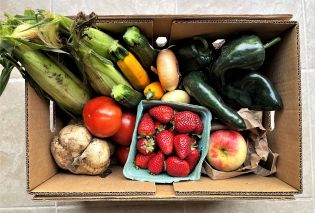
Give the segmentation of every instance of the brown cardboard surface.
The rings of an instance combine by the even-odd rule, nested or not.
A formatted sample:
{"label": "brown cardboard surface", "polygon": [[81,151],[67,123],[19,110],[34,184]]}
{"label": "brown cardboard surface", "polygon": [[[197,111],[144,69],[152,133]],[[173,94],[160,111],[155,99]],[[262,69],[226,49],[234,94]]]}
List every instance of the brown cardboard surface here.
{"label": "brown cardboard surface", "polygon": [[158,36],[171,36],[171,40],[202,34],[222,36],[232,33],[248,31],[255,32],[264,39],[269,39],[274,36],[281,34],[283,41],[273,49],[268,57],[269,59],[261,70],[271,78],[283,98],[285,107],[283,111],[276,114],[276,129],[268,134],[269,143],[272,150],[280,154],[277,173],[275,177],[262,177],[255,175],[248,175],[230,179],[214,181],[207,177],[202,177],[200,181],[186,182],[165,185],[127,180],[122,175],[122,170],[117,167],[113,167],[113,173],[105,178],[92,176],[76,175],[58,172],[49,151],[49,146],[51,135],[49,128],[49,113],[47,103],[36,96],[32,88],[28,88],[26,97],[27,107],[27,148],[28,188],[36,199],[67,200],[106,200],[110,201],[123,200],[152,200],[156,201],[167,200],[192,201],[238,199],[292,199],[294,193],[301,193],[302,184],[301,167],[301,117],[300,84],[299,49],[297,22],[289,21],[290,15],[251,16],[245,15],[236,16],[226,15],[211,16],[207,15],[184,15],[140,16],[100,16],[99,27],[113,30],[119,32],[131,23],[136,23],[147,36],[154,38]]}
{"label": "brown cardboard surface", "polygon": [[52,200],[56,201],[60,200],[65,201],[78,201],[82,200],[87,201],[143,201],[175,201],[173,200],[180,201],[201,201],[222,200],[240,200],[238,199],[247,200],[283,200],[294,199],[293,195],[284,195],[280,196],[274,195],[270,195],[266,196],[262,195],[256,195],[254,196],[241,194],[235,195],[210,195],[202,194],[198,195],[190,194],[183,194],[179,196],[175,194],[174,187],[170,184],[156,184],[156,193],[153,195],[148,195],[118,196],[110,196],[112,195],[104,196],[68,196],[64,197],[56,196],[47,196],[35,195],[33,199],[36,200]]}
{"label": "brown cardboard surface", "polygon": [[150,182],[130,181],[123,177],[122,171],[122,167],[116,166],[118,167],[111,167],[112,173],[106,177],[102,178],[98,176],[79,175],[75,175],[68,173],[59,173],[54,176],[31,191],[32,194],[41,195],[58,195],[62,196],[73,195],[115,195],[139,195],[143,194],[147,195],[154,194],[156,190],[155,184]]}
{"label": "brown cardboard surface", "polygon": [[120,202],[124,201],[129,202],[154,202],[175,201],[179,201],[200,202],[228,200],[294,200],[294,196],[234,196],[210,195],[198,196],[188,195],[186,196],[160,197],[150,196],[119,196],[121,197],[113,196],[95,196],[91,197],[87,196],[81,197],[60,197],[48,196],[50,197],[44,196],[34,196],[32,200],[39,201],[62,201],[66,202],[83,201],[101,201],[116,202],[116,201]]}
{"label": "brown cardboard surface", "polygon": [[173,15],[175,14],[167,15],[144,15],[141,14],[137,15],[100,15],[98,16],[99,20],[103,21],[110,20],[124,20],[127,22],[130,20],[140,20],[151,19],[155,21],[159,19],[166,19],[173,20],[177,19],[186,20],[241,20],[239,19],[246,20],[289,20],[292,18],[292,14],[270,14],[266,15],[256,14],[241,14],[237,15],[233,14],[220,14],[222,15],[216,14],[218,15],[201,14],[195,15],[187,14]]}
{"label": "brown cardboard surface", "polygon": [[50,146],[51,134],[49,124],[49,109],[47,101],[38,97],[35,92],[33,88],[26,82],[26,101],[27,105],[26,114],[27,117],[26,122],[26,132],[27,140],[26,138],[27,171],[27,191],[32,190],[32,189],[51,177],[57,172],[57,168],[52,157],[50,153]]}
{"label": "brown cardboard surface", "polygon": [[253,33],[257,35],[263,39],[270,39],[273,37],[278,35],[293,26],[294,22],[290,24],[280,21],[267,21],[263,22],[256,20],[228,20],[223,23],[219,21],[211,20],[203,20],[183,21],[177,20],[172,23],[171,38],[173,41],[176,40],[183,39],[198,35],[210,35],[216,38],[224,38],[228,36],[236,35],[240,33]]}
{"label": "brown cardboard surface", "polygon": [[139,20],[131,19],[133,20],[117,19],[108,19],[105,21],[99,20],[97,23],[97,27],[106,31],[117,33],[124,33],[127,27],[132,26],[136,26],[140,28],[146,37],[152,38],[153,30],[153,21],[149,19],[143,19]]}
{"label": "brown cardboard surface", "polygon": [[174,183],[174,190],[177,195],[183,195],[192,194],[196,195],[209,194],[217,194],[240,195],[247,195],[254,194],[258,195],[277,194],[290,194],[298,192],[296,189],[275,177],[266,177],[258,176],[253,174],[249,174],[229,179],[221,180],[212,180],[207,177],[202,177],[199,181],[182,182]]}
{"label": "brown cardboard surface", "polygon": [[301,130],[301,91],[300,80],[301,82],[299,59],[298,28],[294,27],[283,34],[281,43],[273,50],[280,54],[272,54],[273,58],[265,70],[267,75],[270,76],[274,84],[282,98],[283,99],[284,109],[276,113],[275,120],[275,130],[271,132],[267,135],[270,142],[270,148],[275,152],[279,153],[279,158],[277,166],[278,170],[276,176],[296,188],[300,190],[302,189],[301,172],[302,164],[301,151],[302,153],[301,143],[302,137]]}

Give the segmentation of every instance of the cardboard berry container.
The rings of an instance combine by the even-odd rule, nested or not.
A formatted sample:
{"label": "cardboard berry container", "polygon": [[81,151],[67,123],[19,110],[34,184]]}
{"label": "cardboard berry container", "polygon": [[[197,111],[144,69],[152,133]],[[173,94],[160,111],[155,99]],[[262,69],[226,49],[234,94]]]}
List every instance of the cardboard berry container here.
{"label": "cardboard berry container", "polygon": [[[130,149],[127,161],[125,165],[123,170],[123,174],[126,178],[134,180],[142,181],[146,181],[158,183],[170,183],[188,180],[194,181],[200,179],[202,166],[204,160],[207,154],[209,145],[210,132],[212,115],[208,109],[204,107],[196,105],[170,102],[156,101],[148,101],[144,100],[139,103],[137,110],[137,115],[136,124]],[[187,110],[192,111],[198,114],[202,121],[204,127],[203,131],[201,135],[201,139],[197,140],[198,148],[200,152],[200,158],[195,168],[188,176],[184,177],[172,177],[168,175],[164,172],[158,175],[152,175],[145,169],[136,168],[134,162],[137,151],[136,147],[138,139],[137,138],[137,131],[139,123],[144,113],[153,107],[160,105],[166,105],[171,107],[177,111],[182,111]]]}
{"label": "cardboard berry container", "polygon": [[[186,201],[233,200],[294,199],[294,195],[302,193],[302,120],[300,56],[299,25],[296,21],[291,21],[292,15],[174,15],[100,16],[97,25],[100,29],[120,35],[125,31],[126,27],[134,25],[140,28],[145,35],[153,42],[160,36],[165,36],[171,42],[191,37],[197,35],[207,35],[217,38],[223,38],[227,36],[252,32],[257,35],[265,42],[277,36],[281,36],[281,42],[269,49],[266,53],[266,59],[260,71],[271,79],[282,98],[284,106],[283,110],[276,112],[274,119],[276,126],[271,125],[269,112],[264,114],[264,125],[268,131],[267,136],[270,148],[274,152],[278,153],[277,171],[274,175],[267,177],[250,174],[224,180],[212,180],[208,177],[202,176],[197,181],[184,181],[165,184],[159,184],[151,182],[129,180],[123,176],[123,167],[111,165],[112,173],[105,178],[97,176],[76,175],[60,170],[55,163],[51,155],[49,147],[52,138],[63,127],[64,117],[56,110],[50,110],[49,102],[39,97],[26,81],[26,93],[25,97],[26,109],[26,159],[27,191],[37,200],[69,200],[82,201],[93,200],[116,201]],[[55,122],[53,129],[50,124]]]}

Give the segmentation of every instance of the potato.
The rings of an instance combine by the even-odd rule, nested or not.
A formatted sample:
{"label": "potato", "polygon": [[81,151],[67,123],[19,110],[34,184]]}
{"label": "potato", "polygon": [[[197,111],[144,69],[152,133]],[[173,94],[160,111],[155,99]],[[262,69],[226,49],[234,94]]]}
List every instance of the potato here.
{"label": "potato", "polygon": [[75,174],[79,174],[96,175],[100,174],[105,171],[108,167],[110,163],[110,158],[111,152],[113,148],[112,144],[103,139],[93,138],[92,136],[84,126],[72,124],[65,127],[60,131],[58,136],[54,137],[51,143],[51,152],[58,166]]}

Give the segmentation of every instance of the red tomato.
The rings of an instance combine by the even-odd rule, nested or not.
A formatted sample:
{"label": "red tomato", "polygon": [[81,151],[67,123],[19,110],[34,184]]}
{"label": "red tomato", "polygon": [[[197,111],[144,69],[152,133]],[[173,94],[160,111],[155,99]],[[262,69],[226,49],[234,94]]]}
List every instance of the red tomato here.
{"label": "red tomato", "polygon": [[121,145],[128,146],[131,144],[133,132],[135,127],[136,117],[133,113],[129,112],[123,112],[122,117],[121,126],[119,130],[111,137],[115,142]]}
{"label": "red tomato", "polygon": [[115,155],[120,164],[124,166],[127,160],[130,148],[129,146],[118,146],[118,148],[116,150]]}
{"label": "red tomato", "polygon": [[85,124],[87,128],[91,133],[91,134],[95,136],[104,138],[105,137],[109,137],[115,134],[119,129],[121,125],[121,121],[122,113],[121,108],[110,98],[105,96],[102,96],[91,99],[84,107],[83,110],[83,119]]}

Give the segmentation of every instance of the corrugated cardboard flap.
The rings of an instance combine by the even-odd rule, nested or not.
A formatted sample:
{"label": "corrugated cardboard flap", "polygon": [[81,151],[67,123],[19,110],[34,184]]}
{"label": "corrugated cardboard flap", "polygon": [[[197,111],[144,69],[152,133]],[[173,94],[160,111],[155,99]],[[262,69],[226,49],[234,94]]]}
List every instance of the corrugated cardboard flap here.
{"label": "corrugated cardboard flap", "polygon": [[174,189],[176,195],[218,195],[251,196],[258,195],[262,196],[267,195],[269,196],[274,195],[292,195],[298,192],[296,189],[275,177],[264,177],[251,174],[223,180],[212,180],[207,177],[203,177],[198,181],[191,181],[174,183]]}
{"label": "corrugated cardboard flap", "polygon": [[59,196],[63,197],[70,196],[110,196],[108,195],[117,196],[123,196],[130,195],[128,196],[139,195],[150,195],[155,194],[156,190],[155,184],[150,182],[131,181],[123,177],[121,167],[115,166],[117,167],[111,167],[112,173],[106,177],[102,178],[97,176],[79,175],[75,175],[68,173],[59,173],[54,176],[43,183],[30,192],[35,195],[46,196]]}
{"label": "corrugated cardboard flap", "polygon": [[171,201],[201,201],[224,200],[291,200],[295,198],[291,195],[270,195],[272,194],[264,195],[246,195],[242,194],[234,195],[200,195],[186,194],[176,195],[172,184],[156,184],[156,193],[153,195],[139,195],[127,196],[129,195],[123,196],[114,196],[110,195],[104,196],[99,195],[93,196],[69,196],[65,197],[55,196],[48,196],[38,195],[34,196],[33,200],[51,200],[56,201],[60,200],[65,201],[121,201],[119,202],[126,201],[148,201],[152,202]]}

